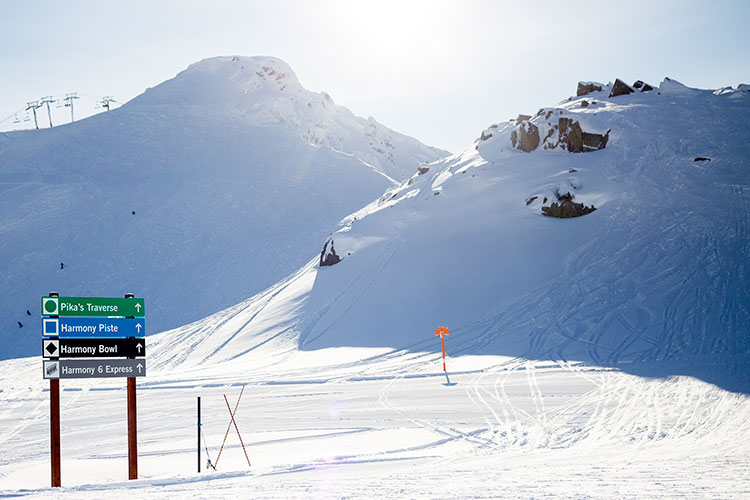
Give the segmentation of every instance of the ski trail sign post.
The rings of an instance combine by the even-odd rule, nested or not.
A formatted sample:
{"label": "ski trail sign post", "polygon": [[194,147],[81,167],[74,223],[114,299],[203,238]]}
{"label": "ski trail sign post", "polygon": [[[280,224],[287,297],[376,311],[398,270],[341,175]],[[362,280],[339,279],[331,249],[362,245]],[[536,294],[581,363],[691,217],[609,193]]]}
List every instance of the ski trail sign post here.
{"label": "ski trail sign post", "polygon": [[448,373],[447,372],[445,358],[445,350],[444,335],[449,335],[449,330],[445,327],[438,327],[435,332],[435,335],[440,335],[441,339],[443,366],[444,372]]}
{"label": "ski trail sign post", "polygon": [[137,433],[135,377],[146,376],[145,349],[145,304],[143,298],[136,298],[130,293],[123,298],[61,297],[55,292],[41,298],[42,330],[43,377],[50,380],[51,440],[51,487],[61,487],[59,380],[63,378],[98,378],[127,377],[128,462],[129,466],[129,479],[137,479]]}

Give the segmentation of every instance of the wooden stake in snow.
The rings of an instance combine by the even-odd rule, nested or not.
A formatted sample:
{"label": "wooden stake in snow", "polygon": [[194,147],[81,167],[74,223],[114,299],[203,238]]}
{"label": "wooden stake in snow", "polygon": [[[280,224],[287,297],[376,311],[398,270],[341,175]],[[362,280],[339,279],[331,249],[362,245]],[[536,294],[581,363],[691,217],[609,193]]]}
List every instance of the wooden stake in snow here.
{"label": "wooden stake in snow", "polygon": [[244,391],[245,385],[243,385],[234,408],[234,412],[233,413],[230,408],[230,414],[231,418],[223,441],[217,456],[217,458],[213,465],[213,469],[216,470],[220,458],[230,430],[233,422],[233,417],[236,413],[243,393]]}
{"label": "wooden stake in snow", "polygon": [[235,420],[231,409],[225,394],[224,397],[230,416],[231,424],[233,424],[238,436],[249,467],[251,466],[241,435]]}
{"label": "wooden stake in snow", "polygon": [[444,335],[448,335],[449,334],[449,330],[445,327],[438,327],[435,332],[435,335],[440,335],[442,348],[443,366],[444,372],[448,373],[447,372],[445,358],[445,352]]}

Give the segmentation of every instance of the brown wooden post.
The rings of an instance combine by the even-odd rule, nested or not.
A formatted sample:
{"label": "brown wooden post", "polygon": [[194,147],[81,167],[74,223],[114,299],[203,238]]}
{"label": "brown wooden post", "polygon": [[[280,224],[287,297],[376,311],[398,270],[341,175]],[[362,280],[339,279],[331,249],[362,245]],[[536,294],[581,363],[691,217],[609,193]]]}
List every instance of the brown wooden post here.
{"label": "brown wooden post", "polygon": [[[59,396],[60,392],[59,379],[50,379],[50,432],[51,454],[51,487],[61,487],[61,457],[60,434],[60,409]],[[50,292],[49,297],[59,297],[58,292]],[[51,358],[51,360],[56,360],[59,358]],[[52,316],[53,319],[58,316]],[[50,337],[56,339],[59,337]]]}
{"label": "brown wooden post", "polygon": [[[127,411],[128,433],[128,450],[129,480],[138,479],[137,448],[137,418],[136,395],[136,381],[135,377],[127,377]],[[125,294],[125,298],[134,298],[134,294]]]}

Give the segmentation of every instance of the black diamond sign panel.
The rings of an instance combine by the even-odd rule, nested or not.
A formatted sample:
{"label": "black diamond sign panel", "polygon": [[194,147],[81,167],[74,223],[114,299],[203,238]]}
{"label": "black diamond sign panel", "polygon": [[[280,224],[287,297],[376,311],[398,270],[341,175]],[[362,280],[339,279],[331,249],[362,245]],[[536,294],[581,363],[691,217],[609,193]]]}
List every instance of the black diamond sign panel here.
{"label": "black diamond sign panel", "polygon": [[59,354],[59,340],[43,340],[43,357],[57,357]]}
{"label": "black diamond sign panel", "polygon": [[145,338],[121,338],[117,339],[105,338],[72,338],[55,340],[43,339],[43,357],[48,358],[92,358],[109,357],[113,358],[132,357],[145,357]]}

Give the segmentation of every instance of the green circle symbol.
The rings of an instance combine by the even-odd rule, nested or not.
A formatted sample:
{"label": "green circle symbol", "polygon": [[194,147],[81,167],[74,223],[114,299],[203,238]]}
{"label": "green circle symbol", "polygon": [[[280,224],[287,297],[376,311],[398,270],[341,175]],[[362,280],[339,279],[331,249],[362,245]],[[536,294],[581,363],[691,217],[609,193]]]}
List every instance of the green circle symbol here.
{"label": "green circle symbol", "polygon": [[52,300],[47,300],[49,301],[45,301],[45,310],[49,313],[56,311],[57,307],[57,306],[56,302]]}

